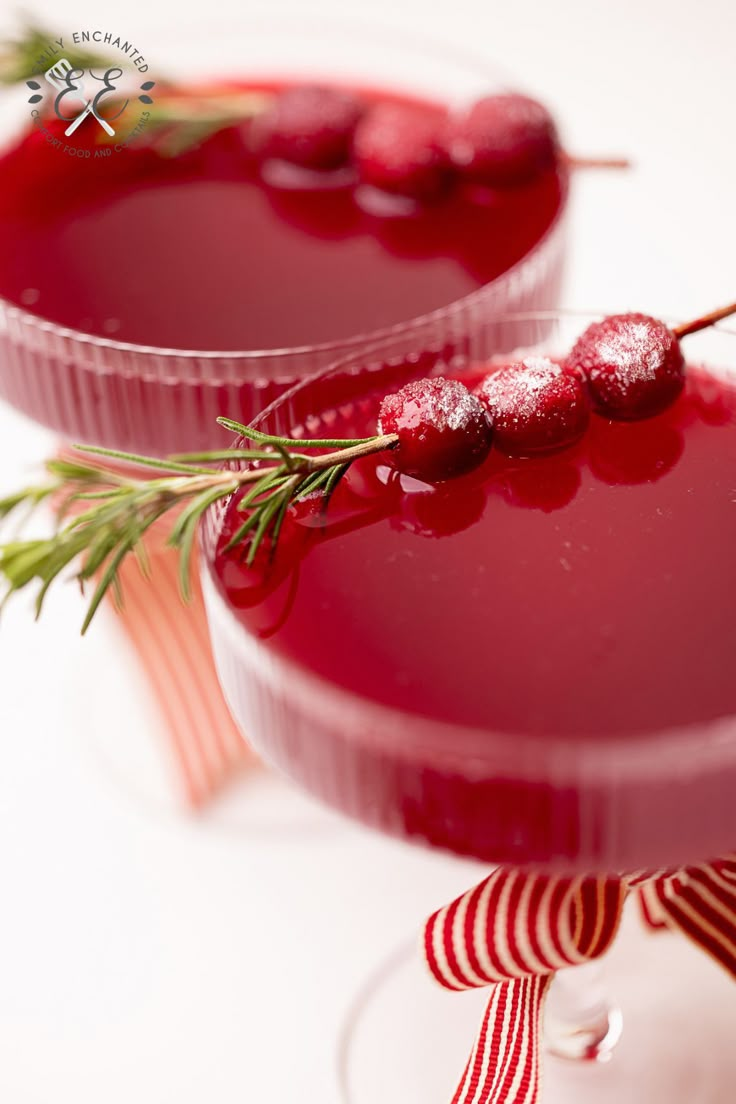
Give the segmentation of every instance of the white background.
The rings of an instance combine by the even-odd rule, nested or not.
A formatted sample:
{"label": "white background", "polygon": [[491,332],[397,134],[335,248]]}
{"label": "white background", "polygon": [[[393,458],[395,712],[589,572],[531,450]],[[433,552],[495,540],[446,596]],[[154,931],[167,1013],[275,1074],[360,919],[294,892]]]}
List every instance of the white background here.
{"label": "white background", "polygon": [[[336,1103],[335,1050],[337,1031],[359,983],[386,952],[417,929],[425,913],[477,878],[473,867],[385,841],[317,811],[273,784],[254,816],[295,817],[311,830],[279,833],[248,826],[239,795],[199,820],[140,800],[107,769],[100,748],[121,741],[155,743],[156,714],[109,621],[100,623],[84,643],[76,636],[82,606],[69,588],[53,599],[41,626],[33,625],[22,602],[8,610],[0,630],[0,1100],[20,1104],[183,1104],[209,1102],[312,1100]],[[615,5],[583,0],[451,0],[371,0],[370,9],[354,0],[315,0],[308,9],[360,15],[381,24],[421,30],[497,58],[562,119],[567,148],[587,152],[627,152],[638,166],[629,175],[586,175],[575,181],[572,266],[565,295],[566,306],[624,307],[685,316],[736,298],[736,143],[734,139],[736,9],[731,1],[618,0]],[[205,35],[209,20],[249,11],[249,0],[209,0],[187,16],[182,3],[106,5],[69,0],[62,6],[65,25],[127,24],[144,40],[147,21],[197,22]],[[7,409],[0,408],[0,487],[13,487],[51,445],[48,436]],[[52,27],[59,23],[59,5],[45,0],[29,7]]]}

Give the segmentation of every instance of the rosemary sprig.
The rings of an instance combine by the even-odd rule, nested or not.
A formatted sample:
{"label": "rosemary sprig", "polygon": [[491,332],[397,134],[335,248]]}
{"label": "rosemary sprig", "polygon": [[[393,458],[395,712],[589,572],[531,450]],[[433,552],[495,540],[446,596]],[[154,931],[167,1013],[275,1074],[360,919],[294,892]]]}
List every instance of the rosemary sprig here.
{"label": "rosemary sprig", "polygon": [[[322,495],[325,509],[338,482],[356,459],[395,447],[398,439],[394,434],[358,439],[294,439],[265,434],[223,417],[218,422],[252,444],[245,447],[182,455],[163,460],[104,448],[75,446],[80,458],[51,460],[46,465],[48,479],[0,500],[0,521],[24,507],[31,510],[46,500],[55,503],[56,530],[50,538],[12,541],[0,545],[0,577],[5,583],[1,606],[15,593],[36,582],[36,617],[40,615],[49,587],[70,567],[82,586],[95,577],[97,581],[81,631],[85,633],[110,588],[121,602],[119,568],[128,555],[135,554],[144,573],[147,569],[144,540],[147,531],[166,514],[176,514],[167,543],[180,552],[180,588],[185,601],[190,597],[190,562],[199,523],[212,504],[243,491],[238,507],[244,519],[227,548],[242,546],[246,563],[251,566],[267,538],[274,550],[289,507],[313,493]],[[162,473],[154,478],[141,478],[109,466],[116,463],[144,466]],[[225,460],[228,467],[210,467]],[[308,456],[312,449],[329,450]],[[96,458],[85,461],[80,454]]]}
{"label": "rosemary sprig", "polygon": [[[54,45],[58,32],[53,33],[30,20],[15,38],[8,38],[0,44],[0,84],[11,85],[22,83],[38,75],[53,62],[53,58],[47,59],[50,44]],[[85,50],[69,41],[65,41],[64,55],[73,66],[87,69],[101,67],[111,64],[110,55],[100,52]]]}
{"label": "rosemary sprig", "polygon": [[[175,90],[157,95],[152,111],[153,116],[147,129],[148,138],[158,154],[165,158],[174,158],[200,145],[219,131],[243,122],[263,112],[272,97],[267,93],[255,90],[209,91],[193,89]],[[109,142],[115,141],[102,132],[100,141]],[[111,115],[116,107],[111,105]]]}

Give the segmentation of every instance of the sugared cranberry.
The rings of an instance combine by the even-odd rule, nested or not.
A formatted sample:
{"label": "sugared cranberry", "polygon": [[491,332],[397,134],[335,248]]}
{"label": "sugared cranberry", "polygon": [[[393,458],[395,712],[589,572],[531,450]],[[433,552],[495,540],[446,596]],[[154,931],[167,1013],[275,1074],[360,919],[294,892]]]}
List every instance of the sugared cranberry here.
{"label": "sugared cranberry", "polygon": [[526,455],[555,450],[574,444],[584,434],[589,422],[589,405],[583,385],[579,379],[548,359],[534,357],[504,367],[488,376],[476,389],[475,393],[486,410],[493,426],[495,443],[500,450],[510,455]]}
{"label": "sugared cranberry", "polygon": [[554,160],[558,142],[555,124],[546,108],[536,101],[520,94],[506,93],[485,97],[471,106],[468,111],[452,120],[447,132],[447,144],[453,164],[465,175],[477,183],[492,187],[510,185],[529,179]]}
{"label": "sugared cranberry", "polygon": [[398,446],[388,454],[398,471],[429,483],[438,483],[470,471],[480,465],[489,454],[493,434],[490,423],[479,401],[458,381],[440,378],[411,381],[398,391],[385,397],[379,411],[379,432],[383,434],[398,434]]}
{"label": "sugared cranberry", "polygon": [[433,200],[445,191],[451,177],[449,158],[442,138],[446,121],[445,113],[433,108],[386,102],[377,103],[366,112],[356,129],[353,144],[353,156],[359,175],[365,183],[381,190],[421,200]]}
{"label": "sugared cranberry", "polygon": [[635,420],[657,414],[672,404],[680,394],[684,386],[685,370],[684,358],[676,335],[659,320],[643,314],[631,313],[611,316],[590,326],[577,341],[565,363],[571,371],[582,372],[587,380],[593,404],[599,412],[615,419]]}
{"label": "sugared cranberry", "polygon": [[332,170],[345,164],[349,159],[352,137],[365,107],[358,97],[340,89],[306,85],[287,88],[276,95],[270,106],[253,120],[250,133],[253,146],[262,157],[282,159],[313,170]]}

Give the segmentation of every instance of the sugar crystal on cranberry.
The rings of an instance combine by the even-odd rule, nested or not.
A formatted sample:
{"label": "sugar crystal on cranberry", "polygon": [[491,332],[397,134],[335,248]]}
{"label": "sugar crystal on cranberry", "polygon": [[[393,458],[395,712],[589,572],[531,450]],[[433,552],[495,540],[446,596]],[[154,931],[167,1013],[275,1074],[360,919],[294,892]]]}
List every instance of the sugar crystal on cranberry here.
{"label": "sugar crystal on cranberry", "polygon": [[557,364],[547,358],[531,357],[519,362],[505,366],[489,374],[476,388],[475,393],[488,414],[493,426],[496,447],[510,455],[527,455],[560,449],[572,445],[582,437],[589,423],[589,405],[583,384],[575,375],[566,372]]}
{"label": "sugar crystal on cranberry", "polygon": [[314,170],[332,170],[346,164],[349,159],[352,137],[364,109],[362,101],[350,92],[335,88],[306,85],[299,85],[279,91],[267,109],[253,120],[251,131],[254,144],[262,156],[286,161]]}
{"label": "sugar crystal on cranberry", "polygon": [[356,128],[353,144],[353,158],[360,177],[365,183],[382,190],[419,200],[434,200],[444,192],[450,180],[451,168],[443,140],[446,117],[443,111],[419,105],[384,102],[374,104],[366,113]]}
{"label": "sugar crystal on cranberry", "polygon": [[685,363],[677,336],[661,321],[639,312],[611,316],[591,325],[579,338],[565,362],[572,372],[582,373],[587,381],[592,401],[597,411],[614,419],[635,420],[660,413],[676,400],[684,387]]}
{"label": "sugar crystal on cranberry", "polygon": [[482,98],[450,122],[447,133],[447,144],[451,158],[458,170],[477,183],[492,187],[513,185],[531,178],[542,168],[554,161],[558,140],[554,121],[545,107],[531,98],[515,93],[502,93]]}
{"label": "sugar crystal on cranberry", "polygon": [[477,468],[486,458],[491,448],[492,428],[484,410],[476,397],[459,381],[438,377],[413,381],[383,399],[379,414],[379,433],[399,435],[398,445],[388,454],[398,471],[429,483],[441,482]]}

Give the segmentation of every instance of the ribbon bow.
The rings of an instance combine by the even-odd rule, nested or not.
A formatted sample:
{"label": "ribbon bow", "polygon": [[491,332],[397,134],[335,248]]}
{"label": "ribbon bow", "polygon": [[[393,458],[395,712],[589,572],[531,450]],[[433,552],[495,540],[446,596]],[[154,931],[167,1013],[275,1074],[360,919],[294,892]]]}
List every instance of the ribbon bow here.
{"label": "ribbon bow", "polygon": [[500,868],[473,889],[430,917],[425,926],[424,945],[428,966],[437,983],[453,991],[492,985],[492,992],[468,1064],[453,1098],[453,1104],[535,1104],[539,1101],[541,1020],[545,998],[556,972],[562,968],[591,961],[604,953],[614,941],[628,893],[637,892],[649,924],[681,931],[736,977],[736,854],[722,860],[677,871],[626,878],[601,876],[555,877]]}

